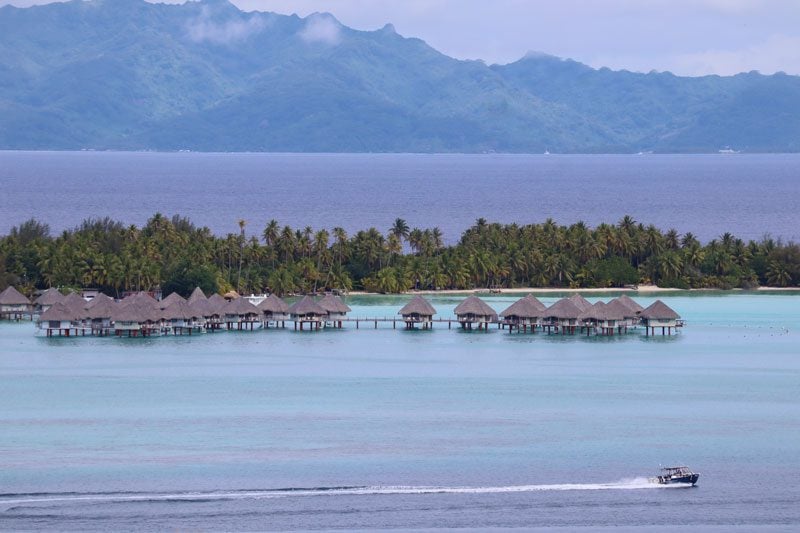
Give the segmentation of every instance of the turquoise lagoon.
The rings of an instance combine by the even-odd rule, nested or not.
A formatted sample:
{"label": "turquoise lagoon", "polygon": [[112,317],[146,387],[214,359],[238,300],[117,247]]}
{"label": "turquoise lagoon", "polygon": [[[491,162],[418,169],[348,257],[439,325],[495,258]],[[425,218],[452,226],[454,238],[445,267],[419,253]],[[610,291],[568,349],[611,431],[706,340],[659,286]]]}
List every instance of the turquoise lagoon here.
{"label": "turquoise lagoon", "polygon": [[[673,337],[645,337],[642,331],[614,338],[453,331],[439,323],[432,332],[393,330],[391,324],[299,333],[290,329],[149,339],[39,338],[30,323],[0,323],[0,529],[106,530],[183,528],[203,530],[562,527],[567,528],[692,526],[701,530],[757,529],[790,530],[800,525],[800,300],[797,293],[676,293],[660,296],[686,319],[687,327]],[[697,488],[665,489],[645,483],[661,464],[685,463],[702,473]],[[348,299],[356,317],[393,316],[408,298],[367,296]],[[431,297],[440,317],[449,317],[460,296]],[[485,298],[498,312],[516,299],[508,295]],[[550,304],[558,295],[546,294],[540,298]],[[643,295],[636,299],[645,305],[655,298]]]}

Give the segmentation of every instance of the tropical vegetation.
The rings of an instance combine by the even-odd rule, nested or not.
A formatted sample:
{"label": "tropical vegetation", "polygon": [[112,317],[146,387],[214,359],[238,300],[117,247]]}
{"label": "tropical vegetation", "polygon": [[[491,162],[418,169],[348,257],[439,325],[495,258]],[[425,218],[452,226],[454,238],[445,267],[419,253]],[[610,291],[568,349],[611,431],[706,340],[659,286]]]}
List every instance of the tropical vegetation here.
{"label": "tropical vegetation", "polygon": [[565,227],[551,220],[527,225],[490,223],[481,217],[453,245],[447,245],[439,228],[412,228],[400,217],[385,233],[373,227],[351,234],[338,226],[331,230],[282,226],[273,219],[248,236],[246,221],[239,221],[239,232],[218,236],[178,215],[169,218],[157,213],[141,228],[109,219],[88,219],[76,228],[52,235],[47,224],[32,219],[12,228],[8,235],[0,237],[0,290],[11,283],[29,292],[50,287],[97,287],[111,295],[160,287],[165,292],[187,294],[197,285],[207,292],[234,290],[244,293],[268,291],[281,295],[332,290],[398,293],[414,289],[459,289],[527,287],[617,287],[646,283],[682,288],[752,288],[761,285],[786,287],[800,285],[800,245],[770,238],[746,242],[728,233],[703,245],[692,233],[679,234],[675,229],[664,231],[626,216],[616,224],[601,224],[593,229],[581,221]]}

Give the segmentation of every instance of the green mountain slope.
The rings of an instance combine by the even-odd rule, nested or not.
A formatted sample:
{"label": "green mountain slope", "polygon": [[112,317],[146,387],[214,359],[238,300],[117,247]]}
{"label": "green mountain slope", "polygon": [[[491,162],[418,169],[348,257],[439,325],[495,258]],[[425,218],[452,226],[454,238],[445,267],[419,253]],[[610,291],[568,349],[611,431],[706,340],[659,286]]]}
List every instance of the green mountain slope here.
{"label": "green mountain slope", "polygon": [[800,77],[747,74],[731,77],[681,78],[668,73],[641,74],[590,68],[577,62],[532,54],[513,64],[488,66],[480,62],[455,60],[436,51],[420,40],[399,36],[391,26],[372,32],[352,31],[325,13],[303,18],[256,12],[242,12],[225,0],[209,0],[178,5],[150,4],[140,0],[91,0],[23,8],[0,7],[0,149],[123,149],[255,151],[543,152],[715,151],[726,146],[751,151],[797,151],[800,147]]}

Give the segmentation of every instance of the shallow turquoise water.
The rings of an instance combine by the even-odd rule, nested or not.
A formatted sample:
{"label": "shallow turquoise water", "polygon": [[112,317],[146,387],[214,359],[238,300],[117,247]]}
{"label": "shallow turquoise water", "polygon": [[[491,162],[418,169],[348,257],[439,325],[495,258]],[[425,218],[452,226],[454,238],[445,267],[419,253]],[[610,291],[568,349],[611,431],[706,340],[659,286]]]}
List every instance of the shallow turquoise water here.
{"label": "shallow turquoise water", "polygon": [[[800,298],[795,294],[679,294],[662,297],[689,322],[678,336],[645,338],[641,332],[613,338],[518,335],[496,330],[466,333],[438,324],[432,332],[392,330],[390,325],[313,333],[278,330],[153,339],[47,339],[34,337],[32,324],[0,323],[0,527],[67,529],[160,529],[174,526],[231,529],[393,528],[656,525],[675,522],[704,526],[800,525],[800,341]],[[685,463],[702,473],[698,488],[684,490],[651,490],[640,478],[654,473],[660,463]],[[356,316],[394,316],[406,297],[359,297],[348,300]],[[441,317],[449,316],[460,297],[431,298]],[[485,299],[500,312],[516,298],[493,295]]]}

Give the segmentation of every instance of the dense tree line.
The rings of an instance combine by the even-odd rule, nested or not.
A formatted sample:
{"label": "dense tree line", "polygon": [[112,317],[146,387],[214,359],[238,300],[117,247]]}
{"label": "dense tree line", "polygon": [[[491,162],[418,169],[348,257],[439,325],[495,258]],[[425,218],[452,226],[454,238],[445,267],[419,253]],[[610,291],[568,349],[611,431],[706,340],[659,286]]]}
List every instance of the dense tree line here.
{"label": "dense tree line", "polygon": [[269,291],[282,295],[336,289],[395,293],[413,289],[454,289],[524,287],[614,287],[642,283],[681,288],[750,288],[762,285],[785,287],[800,285],[800,246],[767,238],[747,243],[727,233],[703,245],[691,234],[642,225],[627,215],[615,225],[601,224],[593,229],[581,222],[562,227],[551,220],[531,225],[501,225],[480,219],[462,235],[458,244],[445,247],[441,230],[412,228],[399,218],[385,234],[373,228],[350,235],[341,227],[319,230],[282,226],[273,219],[256,236],[246,237],[246,221],[239,221],[240,232],[219,237],[179,216],[168,218],[156,213],[142,229],[109,219],[88,219],[78,227],[53,236],[48,226],[33,219],[18,225],[0,239],[0,289],[11,283],[29,291],[51,287],[97,286],[112,295],[159,286],[166,292],[188,293],[196,285],[208,292],[235,289],[243,293]]}

